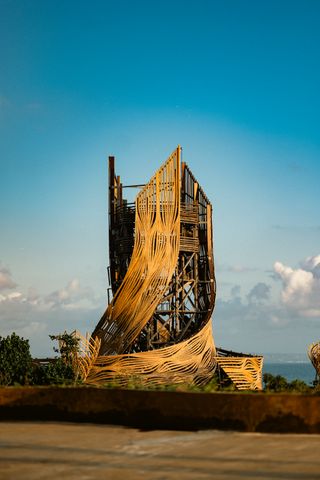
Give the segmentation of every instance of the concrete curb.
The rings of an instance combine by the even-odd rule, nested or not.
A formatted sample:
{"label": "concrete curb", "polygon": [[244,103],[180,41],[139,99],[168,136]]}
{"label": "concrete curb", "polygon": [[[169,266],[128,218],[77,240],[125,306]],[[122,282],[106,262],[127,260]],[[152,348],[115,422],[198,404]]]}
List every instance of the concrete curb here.
{"label": "concrete curb", "polygon": [[57,387],[2,387],[0,391],[0,421],[18,420],[69,421],[123,425],[144,429],[166,429],[185,430],[216,429],[252,432],[311,433],[320,433],[320,396],[296,394],[230,393],[194,393],[159,391],[148,391],[76,387],[61,388]]}

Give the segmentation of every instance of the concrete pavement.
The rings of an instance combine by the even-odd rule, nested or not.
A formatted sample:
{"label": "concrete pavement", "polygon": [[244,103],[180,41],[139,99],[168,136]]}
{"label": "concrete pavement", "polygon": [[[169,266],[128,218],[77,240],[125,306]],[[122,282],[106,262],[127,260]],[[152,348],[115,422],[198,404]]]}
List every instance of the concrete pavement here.
{"label": "concrete pavement", "polygon": [[176,479],[219,479],[223,480],[244,479],[320,479],[320,435],[300,434],[272,434],[225,432],[212,430],[193,432],[169,431],[141,431],[134,429],[97,424],[0,422],[0,479],[13,480],[21,479],[26,480],[68,479],[87,480],[93,479],[132,480],[153,479],[157,480]]}

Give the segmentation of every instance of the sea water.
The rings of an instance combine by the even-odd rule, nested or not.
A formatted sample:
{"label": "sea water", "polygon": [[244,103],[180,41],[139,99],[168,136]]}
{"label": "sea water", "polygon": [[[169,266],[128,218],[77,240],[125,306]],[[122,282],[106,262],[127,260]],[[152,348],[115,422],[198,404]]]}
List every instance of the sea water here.
{"label": "sea water", "polygon": [[297,379],[301,380],[308,384],[312,384],[315,379],[316,372],[314,368],[310,362],[272,362],[265,361],[263,367],[263,373],[269,373],[273,375],[280,375],[284,377],[289,381]]}

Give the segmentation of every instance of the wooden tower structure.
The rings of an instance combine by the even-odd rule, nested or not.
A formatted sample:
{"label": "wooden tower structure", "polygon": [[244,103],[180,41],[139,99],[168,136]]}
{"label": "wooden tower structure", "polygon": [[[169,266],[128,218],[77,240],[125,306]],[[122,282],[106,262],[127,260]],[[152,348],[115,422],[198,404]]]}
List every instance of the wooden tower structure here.
{"label": "wooden tower structure", "polygon": [[134,203],[129,203],[123,196],[124,187],[119,176],[115,175],[115,157],[109,157],[109,248],[110,266],[108,271],[112,294],[109,298],[108,306],[92,335],[92,339],[99,339],[99,353],[87,378],[88,383],[102,383],[115,379],[124,385],[130,376],[139,376],[142,381],[155,384],[172,383],[188,383],[203,384],[209,381],[217,368],[231,379],[238,388],[261,388],[261,376],[262,358],[230,352],[216,348],[214,344],[211,319],[215,303],[216,289],[213,254],[212,205],[186,163],[181,161],[181,148],[179,145],[146,185],[134,185],[141,188]]}
{"label": "wooden tower structure", "polygon": [[[211,316],[215,299],[215,285],[214,268],[212,252],[212,205],[185,162],[181,162],[181,185],[179,189],[179,207],[180,224],[178,257],[168,286],[149,320],[125,352],[130,353],[151,350],[175,344],[191,336],[205,323],[207,316]],[[134,244],[135,222],[135,204],[130,204],[123,197],[123,187],[119,177],[114,174],[114,157],[109,157],[109,249],[110,263],[109,276],[113,296],[122,284],[131,259]],[[161,205],[159,211],[161,216],[161,209],[166,207]],[[177,150],[177,156],[181,153]]]}

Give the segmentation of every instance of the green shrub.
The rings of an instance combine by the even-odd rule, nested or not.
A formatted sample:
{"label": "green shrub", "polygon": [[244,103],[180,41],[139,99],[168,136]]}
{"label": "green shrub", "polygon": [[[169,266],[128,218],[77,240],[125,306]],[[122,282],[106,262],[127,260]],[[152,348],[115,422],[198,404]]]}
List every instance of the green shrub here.
{"label": "green shrub", "polygon": [[269,391],[273,391],[277,392],[287,390],[288,388],[288,383],[284,376],[278,375],[275,376],[269,373],[265,373],[263,376],[263,381],[265,386],[265,390]]}
{"label": "green shrub", "polygon": [[296,379],[289,383],[289,389],[294,392],[307,393],[309,393],[311,389],[304,381],[297,379]]}
{"label": "green shrub", "polygon": [[78,374],[76,362],[76,359],[79,348],[79,339],[73,335],[66,332],[59,335],[49,335],[51,340],[55,340],[59,342],[59,348],[54,347],[53,349],[55,353],[60,353],[60,357],[55,359],[55,361],[44,365],[39,365],[34,368],[33,375],[33,383],[37,385],[64,384],[75,384],[78,380]]}
{"label": "green shrub", "polygon": [[51,340],[55,340],[59,342],[59,347],[58,349],[54,347],[54,351],[57,353],[60,353],[61,357],[65,362],[65,363],[69,365],[73,365],[76,357],[79,350],[79,339],[75,335],[64,332],[63,334],[55,335],[49,335]]}
{"label": "green shrub", "polygon": [[263,380],[265,387],[265,391],[277,392],[281,392],[304,393],[310,393],[311,389],[304,381],[298,379],[291,381],[293,382],[288,382],[285,378],[279,375],[275,376],[269,373],[265,373],[263,376]]}
{"label": "green shrub", "polygon": [[0,385],[10,385],[19,384],[24,385],[30,383],[32,380],[32,360],[30,350],[29,341],[17,335],[14,332],[5,338],[0,337]]}
{"label": "green shrub", "polygon": [[62,358],[57,358],[54,362],[43,365],[38,365],[33,369],[32,383],[35,385],[56,385],[63,384],[63,385],[75,383],[75,374],[72,366],[65,363]]}

